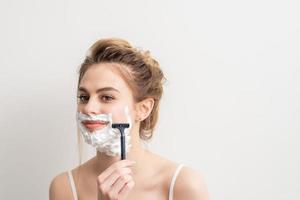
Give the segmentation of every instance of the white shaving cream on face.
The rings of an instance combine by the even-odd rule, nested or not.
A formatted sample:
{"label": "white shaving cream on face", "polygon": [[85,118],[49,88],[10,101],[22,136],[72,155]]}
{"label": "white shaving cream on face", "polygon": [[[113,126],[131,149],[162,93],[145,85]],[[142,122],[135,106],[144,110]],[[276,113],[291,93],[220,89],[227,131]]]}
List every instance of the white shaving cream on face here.
{"label": "white shaving cream on face", "polygon": [[[117,129],[113,129],[112,126],[113,123],[112,118],[112,114],[87,115],[77,111],[77,123],[81,132],[86,143],[96,148],[98,152],[102,152],[110,156],[121,156],[120,131]],[[91,131],[85,127],[83,123],[81,123],[85,121],[100,121],[109,122],[106,126],[98,130]],[[126,138],[126,152],[128,152],[130,147],[130,135],[129,135],[132,124],[131,119],[129,113],[128,107],[125,107],[125,112],[129,128],[124,129],[124,133]],[[120,121],[115,123],[121,123]]]}

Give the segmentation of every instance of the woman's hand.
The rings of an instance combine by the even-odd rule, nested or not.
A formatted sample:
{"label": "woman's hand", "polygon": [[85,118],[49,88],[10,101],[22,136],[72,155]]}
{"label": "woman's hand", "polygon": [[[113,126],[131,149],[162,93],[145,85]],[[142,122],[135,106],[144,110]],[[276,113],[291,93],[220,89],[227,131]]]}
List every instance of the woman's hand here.
{"label": "woman's hand", "polygon": [[126,160],[122,160],[113,164],[100,174],[97,179],[98,189],[98,200],[125,200],[128,195],[134,186],[135,183],[134,183],[132,175],[132,170],[129,168],[135,163],[134,161]]}

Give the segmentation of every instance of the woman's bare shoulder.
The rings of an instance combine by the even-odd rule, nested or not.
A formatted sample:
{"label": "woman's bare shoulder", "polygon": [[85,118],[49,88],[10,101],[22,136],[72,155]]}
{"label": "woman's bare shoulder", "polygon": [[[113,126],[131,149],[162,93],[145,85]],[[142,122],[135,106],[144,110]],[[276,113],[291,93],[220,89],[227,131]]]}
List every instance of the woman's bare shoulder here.
{"label": "woman's bare shoulder", "polygon": [[179,173],[175,183],[174,190],[174,200],[181,199],[191,200],[195,199],[204,200],[208,200],[209,198],[208,190],[206,184],[205,179],[203,174],[187,166],[184,166]]}
{"label": "woman's bare shoulder", "polygon": [[72,194],[67,172],[64,172],[59,174],[53,178],[50,184],[49,193],[49,199],[52,200],[65,200],[72,199]]}
{"label": "woman's bare shoulder", "polygon": [[[175,182],[174,189],[173,198],[174,200],[181,199],[189,200],[190,199],[209,200],[207,187],[205,182],[204,175],[200,172],[189,167],[184,165],[178,175]],[[173,161],[161,156],[154,153],[152,153],[152,155],[157,161],[161,167],[161,174],[164,174],[165,186],[169,189],[171,182],[172,179],[176,170],[179,165],[179,163]]]}
{"label": "woman's bare shoulder", "polygon": [[[73,195],[70,182],[69,179],[68,172],[63,172],[59,174],[52,179],[49,190],[49,194],[50,200],[71,200],[73,199]],[[70,170],[72,174],[75,185],[76,185],[76,181],[78,177],[79,173],[79,169],[81,173],[85,173],[88,169],[92,158],[84,163]]]}
{"label": "woman's bare shoulder", "polygon": [[151,158],[151,162],[156,170],[156,174],[155,175],[162,178],[161,180],[164,186],[163,187],[168,191],[169,186],[171,182],[172,177],[176,169],[179,164],[167,158],[152,152],[149,152]]}

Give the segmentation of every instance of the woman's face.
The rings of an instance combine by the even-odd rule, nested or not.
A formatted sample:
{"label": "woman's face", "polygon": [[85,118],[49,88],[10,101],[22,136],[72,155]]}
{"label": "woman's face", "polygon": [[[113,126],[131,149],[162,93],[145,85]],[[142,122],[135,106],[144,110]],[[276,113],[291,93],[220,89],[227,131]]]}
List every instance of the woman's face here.
{"label": "woman's face", "polygon": [[85,73],[79,85],[78,94],[78,108],[77,106],[78,111],[88,115],[108,114],[112,114],[112,118],[114,123],[126,123],[127,121],[125,112],[125,108],[128,107],[129,114],[132,120],[130,121],[134,122],[134,117],[135,115],[133,95],[132,91],[127,84],[114,67],[115,63],[99,63],[91,66]]}

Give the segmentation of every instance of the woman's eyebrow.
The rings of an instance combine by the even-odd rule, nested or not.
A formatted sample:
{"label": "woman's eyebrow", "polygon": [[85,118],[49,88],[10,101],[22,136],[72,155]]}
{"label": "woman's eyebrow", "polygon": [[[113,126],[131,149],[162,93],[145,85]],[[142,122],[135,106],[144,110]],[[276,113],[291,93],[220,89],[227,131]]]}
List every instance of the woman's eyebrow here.
{"label": "woman's eyebrow", "polygon": [[[98,93],[106,91],[115,91],[120,93],[119,90],[116,89],[112,87],[103,87],[105,88],[101,88],[97,89],[96,93]],[[79,86],[78,91],[82,91],[88,93],[87,89],[83,88],[85,87],[80,87]]]}

